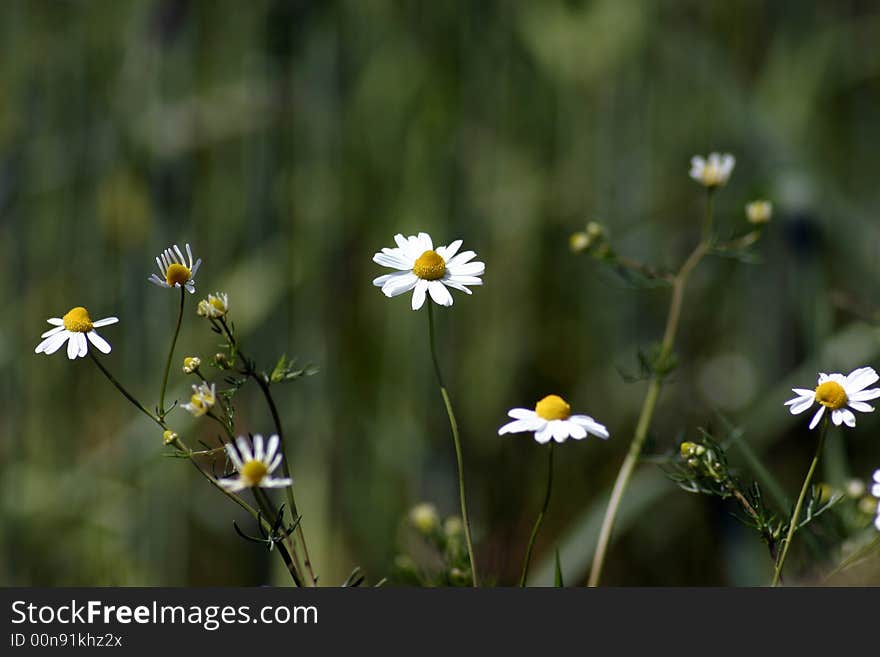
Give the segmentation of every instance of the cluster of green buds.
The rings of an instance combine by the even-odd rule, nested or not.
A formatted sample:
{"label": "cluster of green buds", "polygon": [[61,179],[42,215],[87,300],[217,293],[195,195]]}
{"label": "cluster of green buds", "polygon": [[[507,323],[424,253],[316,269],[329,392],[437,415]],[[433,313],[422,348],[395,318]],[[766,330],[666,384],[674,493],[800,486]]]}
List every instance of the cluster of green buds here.
{"label": "cluster of green buds", "polygon": [[593,221],[588,223],[584,231],[580,231],[572,234],[569,239],[569,245],[571,250],[575,253],[583,253],[589,251],[599,252],[603,247],[607,247],[606,242],[606,231],[604,226],[597,222]]}
{"label": "cluster of green buds", "polygon": [[719,483],[723,483],[729,480],[729,475],[723,455],[719,454],[715,448],[698,443],[686,441],[680,444],[680,456],[692,471],[699,476],[708,478]]}

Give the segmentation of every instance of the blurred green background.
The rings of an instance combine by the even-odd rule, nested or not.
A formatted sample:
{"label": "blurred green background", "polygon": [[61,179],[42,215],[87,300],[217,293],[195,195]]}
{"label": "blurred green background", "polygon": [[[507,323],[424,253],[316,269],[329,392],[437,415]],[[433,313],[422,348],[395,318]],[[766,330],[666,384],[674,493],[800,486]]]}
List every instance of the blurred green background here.
{"label": "blurred green background", "polygon": [[[46,319],[79,304],[122,321],[101,331],[115,348],[104,362],[149,405],[155,405],[177,294],[147,284],[157,254],[172,242],[189,242],[204,263],[197,278],[199,294],[226,289],[247,349],[269,368],[283,351],[319,366],[321,374],[279,389],[304,525],[323,584],[338,584],[359,564],[374,582],[392,571],[395,558],[411,541],[403,520],[412,504],[429,499],[447,516],[458,512],[454,452],[429,360],[426,312],[412,313],[407,297],[387,300],[370,281],[385,271],[370,260],[397,233],[430,232],[438,245],[460,237],[487,264],[484,286],[438,313],[441,359],[462,428],[479,571],[495,583],[514,584],[544,486],[545,454],[528,436],[497,437],[507,411],[554,391],[610,427],[612,439],[565,443],[558,451],[554,497],[537,549],[532,582],[551,584],[553,551],[559,547],[567,584],[584,581],[605,501],[632,434],[646,384],[625,382],[618,370],[635,371],[638,351],[661,337],[669,290],[629,288],[590,258],[569,252],[567,237],[591,220],[604,221],[619,252],[674,268],[698,239],[703,193],[687,175],[691,155],[720,149],[738,156],[733,179],[716,200],[722,234],[744,228],[743,204],[760,195],[774,200],[777,214],[757,248],[761,265],[711,259],[697,273],[688,291],[678,352],[681,364],[661,397],[647,453],[663,454],[702,425],[719,429],[719,412],[737,423],[791,496],[796,493],[815,446],[804,415],[793,419],[783,406],[791,385],[812,386],[816,373],[880,363],[877,329],[880,171],[880,7],[865,1],[650,0],[425,2],[387,1],[10,0],[0,4],[0,538],[0,583],[11,585],[249,585],[286,581],[273,556],[233,534],[238,511],[181,461],[162,457],[161,435],[114,391],[88,361],[34,355]],[[770,568],[764,547],[719,502],[682,493],[651,463],[640,466],[624,505],[603,582],[624,585],[742,585],[768,582]],[[822,479],[839,487],[880,467],[879,417],[860,415],[856,430],[833,433]],[[818,556],[798,546],[788,562],[808,582],[840,557],[832,526]],[[177,354],[212,355],[217,341],[190,304]],[[239,396],[239,430],[269,433],[272,426],[257,391],[248,386]],[[171,422],[192,439],[214,437],[214,428],[175,411]],[[880,584],[880,558],[836,581]],[[172,396],[186,396],[190,382],[175,369]]]}

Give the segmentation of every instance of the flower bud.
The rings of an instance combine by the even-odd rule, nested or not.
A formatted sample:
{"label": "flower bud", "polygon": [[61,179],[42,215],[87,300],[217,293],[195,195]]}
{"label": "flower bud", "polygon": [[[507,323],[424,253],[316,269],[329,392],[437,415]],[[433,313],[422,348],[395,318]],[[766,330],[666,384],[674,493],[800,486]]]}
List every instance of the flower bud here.
{"label": "flower bud", "polygon": [[200,301],[197,308],[197,315],[211,319],[217,319],[225,316],[228,312],[228,296],[226,293],[218,292],[214,294],[209,294],[207,298]]}
{"label": "flower bud", "polygon": [[748,222],[752,224],[759,225],[765,224],[771,220],[773,212],[773,206],[770,201],[762,200],[757,200],[746,204],[746,214]]}
{"label": "flower bud", "polygon": [[201,365],[201,361],[199,357],[193,356],[188,356],[183,359],[183,365],[182,369],[185,374],[191,374],[197,371]]}
{"label": "flower bud", "polygon": [[169,429],[163,432],[163,441],[165,445],[169,445],[174,443],[178,440],[179,436],[177,433]]}
{"label": "flower bud", "polygon": [[439,528],[439,518],[435,505],[428,503],[421,503],[412,508],[409,514],[410,523],[421,533],[425,535],[431,535]]}

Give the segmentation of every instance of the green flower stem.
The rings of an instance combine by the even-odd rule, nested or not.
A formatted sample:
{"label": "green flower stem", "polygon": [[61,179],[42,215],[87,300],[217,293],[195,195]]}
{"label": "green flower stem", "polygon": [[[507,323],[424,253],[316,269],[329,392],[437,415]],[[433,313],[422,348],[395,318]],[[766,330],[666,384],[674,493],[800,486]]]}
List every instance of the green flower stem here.
{"label": "green flower stem", "polygon": [[[656,372],[650,382],[637,423],[633,438],[626,456],[614,484],[608,506],[602,522],[588,582],[588,586],[596,588],[599,584],[607,552],[620,504],[644,445],[660,393],[663,377]],[[704,228],[703,239],[689,256],[672,280],[672,295],[663,338],[657,362],[663,364],[671,357],[679,325],[685,290],[690,276],[695,268],[710,250],[713,206],[713,194],[710,190],[707,198],[706,217]]]}
{"label": "green flower stem", "polygon": [[463,457],[458,426],[449,395],[444,384],[436,351],[433,312],[433,302],[428,299],[429,336],[430,348],[433,365],[451,428],[457,461],[460,502],[462,516],[468,553],[471,566],[472,582],[473,587],[478,587],[478,581],[468,513],[465,492]]}
{"label": "green flower stem", "polygon": [[520,587],[525,587],[533,548],[536,538],[548,508],[551,495],[553,472],[553,450],[554,444],[551,439],[548,449],[548,468],[547,485],[544,499],[542,507],[538,515],[529,540],[525,556],[522,573],[519,584]]}
{"label": "green flower stem", "polygon": [[[198,473],[202,476],[216,489],[239,506],[260,523],[267,532],[272,529],[267,518],[263,518],[260,513],[240,497],[229,491],[222,486],[196,462],[194,458],[195,454],[179,437],[176,441],[176,447],[185,454]],[[90,349],[88,353],[92,360],[105,377],[113,384],[122,395],[140,411],[158,425],[162,430],[167,430],[168,426],[163,419],[158,417],[145,408],[108,370],[93,353]],[[279,549],[280,554],[286,565],[290,558],[285,547],[283,554]],[[291,576],[297,581],[297,575],[291,571]]]}
{"label": "green flower stem", "polygon": [[[238,354],[245,365],[245,375],[254,380],[260,388],[271,413],[276,432],[279,437],[279,446],[282,456],[282,470],[284,477],[292,479],[289,467],[289,461],[286,451],[286,442],[280,415],[270,389],[267,377],[262,372],[257,372],[251,360],[246,357],[224,318],[220,317],[219,322],[229,341],[234,353]],[[292,485],[284,488],[292,519],[296,524],[296,533],[302,547],[304,563],[313,587],[317,586],[318,579],[316,575],[310,558]]]}
{"label": "green flower stem", "polygon": [[775,571],[772,586],[778,586],[781,579],[784,563],[793,538],[797,529],[797,525],[805,498],[822,453],[830,420],[830,410],[824,414],[816,451],[804,481],[789,523],[789,528]]}
{"label": "green flower stem", "polygon": [[175,329],[169,351],[165,366],[162,384],[160,392],[158,412],[160,419],[164,419],[166,414],[165,403],[165,398],[168,380],[176,344],[179,334],[181,326],[184,308],[186,291],[182,285],[180,288],[180,296],[179,311]]}

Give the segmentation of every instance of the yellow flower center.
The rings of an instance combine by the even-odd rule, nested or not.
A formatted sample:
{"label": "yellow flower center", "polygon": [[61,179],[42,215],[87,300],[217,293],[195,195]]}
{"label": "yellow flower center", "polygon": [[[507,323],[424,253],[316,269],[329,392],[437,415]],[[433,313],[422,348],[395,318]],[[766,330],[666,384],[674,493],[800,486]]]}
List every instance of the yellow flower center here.
{"label": "yellow flower center", "polygon": [[63,325],[68,331],[85,333],[93,330],[93,324],[87,310],[83,307],[74,307],[68,313],[63,316]]}
{"label": "yellow flower center", "polygon": [[255,460],[251,460],[244,463],[240,473],[243,479],[251,486],[257,486],[266,475],[268,472],[268,467],[261,461]]}
{"label": "yellow flower center", "polygon": [[419,278],[427,280],[438,280],[444,276],[446,269],[446,261],[438,254],[432,250],[426,251],[416,260],[412,270]]}
{"label": "yellow flower center", "polygon": [[566,401],[557,395],[552,394],[545,397],[536,404],[535,411],[537,415],[546,420],[563,420],[568,418],[571,413],[571,407]]}
{"label": "yellow flower center", "polygon": [[702,178],[703,184],[708,187],[712,187],[719,186],[723,181],[722,169],[710,163],[703,169]]}
{"label": "yellow flower center", "polygon": [[827,381],[817,386],[815,393],[815,400],[824,406],[833,410],[839,409],[845,406],[848,399],[844,388],[838,383],[834,381]]}
{"label": "yellow flower center", "polygon": [[191,278],[191,270],[187,267],[178,263],[173,263],[168,268],[166,272],[166,281],[169,286],[174,286],[176,283],[182,286]]}

